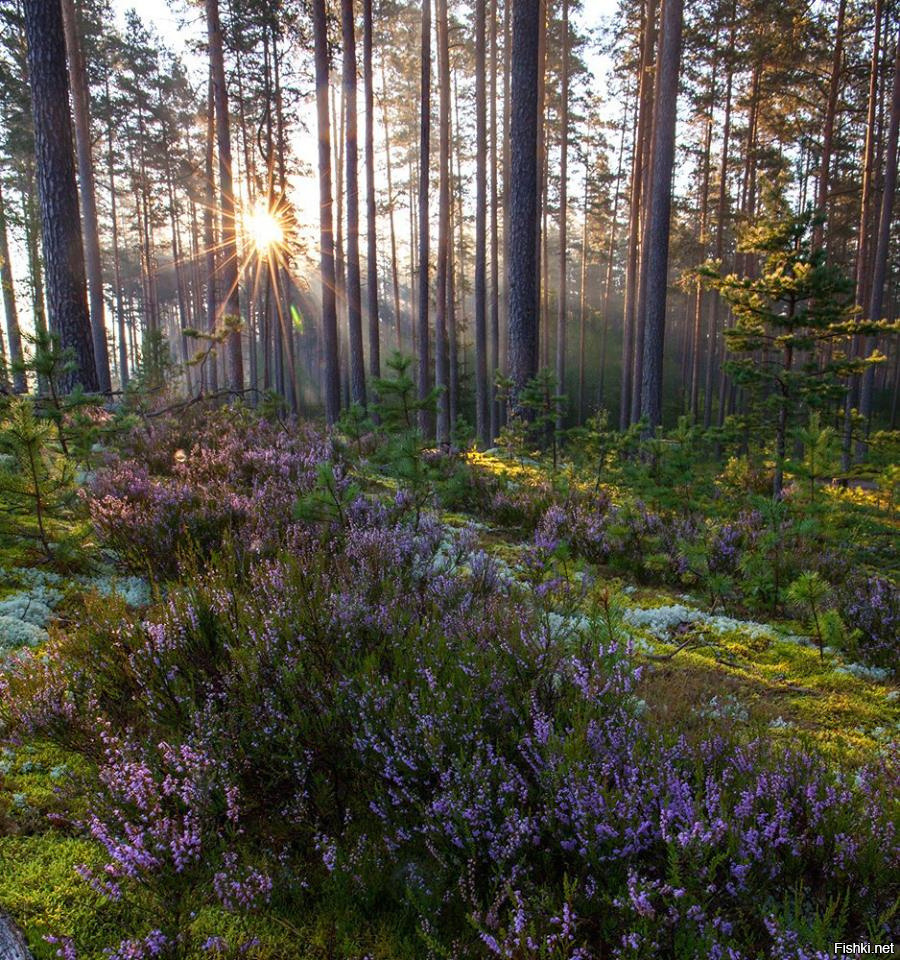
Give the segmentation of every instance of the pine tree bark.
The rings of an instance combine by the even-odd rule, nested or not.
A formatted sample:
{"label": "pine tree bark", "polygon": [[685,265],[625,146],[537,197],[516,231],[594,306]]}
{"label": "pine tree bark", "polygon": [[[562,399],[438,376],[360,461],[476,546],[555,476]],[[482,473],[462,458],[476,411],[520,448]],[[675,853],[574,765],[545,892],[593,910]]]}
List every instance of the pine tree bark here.
{"label": "pine tree bark", "polygon": [[409,221],[409,263],[408,304],[412,353],[414,357],[418,358],[418,314],[417,310],[418,298],[417,278],[418,274],[417,247],[418,229],[416,196],[415,189],[417,178],[414,170],[412,151],[410,151],[408,163],[408,207],[410,212]]}
{"label": "pine tree bark", "polygon": [[387,91],[383,58],[381,62],[382,122],[384,133],[384,147],[387,182],[389,225],[391,252],[391,268],[396,344],[397,351],[402,353],[403,348],[400,286],[395,217],[395,199],[393,178],[390,131],[387,103]]}
{"label": "pine tree bark", "polygon": [[[857,238],[855,281],[856,303],[861,309],[868,305],[869,284],[870,244],[869,231],[874,190],[876,122],[876,109],[881,58],[881,25],[883,9],[882,0],[875,0],[872,51],[870,66],[865,138],[862,161],[862,176],[860,210]],[[861,392],[861,379],[858,375],[850,378],[845,400],[844,423],[842,442],[842,472],[848,473],[853,457],[853,409]],[[868,351],[868,338],[856,336],[851,341],[850,356],[865,356]]]}
{"label": "pine tree bark", "polygon": [[436,439],[439,446],[448,446],[450,438],[448,342],[447,316],[448,275],[451,239],[450,228],[450,78],[447,0],[435,0],[439,79],[439,215],[436,284],[435,339],[435,384],[439,389]]}
{"label": "pine tree bark", "polygon": [[87,391],[96,392],[99,388],[88,307],[83,245],[75,169],[61,4],[44,0],[23,0],[24,23],[28,47],[27,55],[33,114],[37,183],[41,214],[43,253],[50,327],[59,336],[61,348],[73,350],[75,369],[61,374],[60,389],[69,393],[78,383]]}
{"label": "pine tree bark", "polygon": [[[342,85],[336,84],[331,88],[331,115],[333,134],[334,189],[335,211],[335,235],[336,297],[338,322],[339,356],[342,404],[349,405],[350,399],[347,339],[347,294],[345,249],[344,242],[344,197],[345,97],[343,93]],[[336,87],[341,90],[339,108],[336,102]]]}
{"label": "pine tree bark", "polygon": [[367,196],[367,308],[369,351],[369,372],[372,377],[379,377],[381,373],[378,280],[376,198],[375,193],[373,40],[373,21],[372,0],[363,0],[363,39],[365,128],[365,153]]}
{"label": "pine tree bark", "polygon": [[[246,192],[246,209],[253,209],[257,203],[256,190],[257,180],[255,154],[251,147],[251,137],[248,132],[247,114],[244,81],[243,59],[241,55],[242,33],[238,31],[235,71],[237,85],[238,129],[243,167],[241,179]],[[245,321],[248,337],[249,386],[251,402],[255,404],[259,395],[258,328],[258,287],[259,265],[246,256],[244,263],[243,283],[247,294],[244,301]]]}
{"label": "pine tree bark", "polygon": [[[579,302],[578,311],[579,335],[578,381],[577,404],[577,419],[580,426],[585,420],[586,337],[587,269],[590,199],[590,155],[589,148],[585,147],[585,164],[580,261]],[[602,382],[603,370],[601,356],[600,377]],[[598,392],[602,402],[602,387]]]}
{"label": "pine tree bark", "polygon": [[[467,355],[465,337],[460,344],[460,326],[466,327],[465,312],[465,283],[466,269],[462,180],[462,142],[455,132],[461,129],[457,76],[453,75],[452,91],[454,120],[451,124],[449,135],[450,152],[449,161],[450,189],[449,203],[450,211],[448,257],[447,328],[448,335],[449,393],[449,417],[452,431],[458,420],[460,395],[460,375],[466,375],[460,364],[460,351],[464,366]],[[459,311],[462,316],[462,324],[458,323],[456,285],[457,275],[460,281]],[[454,235],[459,240],[454,254]],[[448,19],[448,48],[449,44],[449,23]]]}
{"label": "pine tree bark", "polygon": [[[178,211],[170,153],[165,151],[164,173],[168,195],[168,208],[173,266],[175,274],[177,303],[179,322],[179,342],[184,363],[184,370],[188,395],[192,395],[192,368],[187,364],[188,354],[187,338],[183,332],[190,324],[187,290],[184,274],[178,218]],[[163,123],[163,135],[168,143],[170,134]]]}
{"label": "pine tree bark", "polygon": [[486,0],[476,0],[475,12],[476,148],[476,234],[474,287],[475,335],[476,436],[485,447],[489,442],[490,425],[487,348],[487,288],[486,265],[487,193],[486,44]]}
{"label": "pine tree bark", "polygon": [[335,267],[331,170],[331,123],[329,113],[329,74],[326,0],[314,0],[312,7],[314,32],[318,147],[318,165],[320,208],[320,271],[324,357],[325,366],[323,379],[326,419],[330,427],[336,422],[340,414],[340,377],[335,288]]}
{"label": "pine tree bark", "polygon": [[509,302],[508,351],[509,375],[513,381],[513,405],[528,382],[536,375],[538,364],[538,290],[535,254],[538,234],[538,56],[541,4],[540,0],[512,0],[512,38],[510,90],[510,124],[509,231],[507,253],[507,279]]}
{"label": "pine tree bark", "polygon": [[[157,267],[154,255],[153,234],[151,227],[151,200],[146,158],[146,150],[147,138],[143,100],[139,97],[137,101],[138,127],[137,135],[139,176],[135,184],[136,195],[135,206],[137,217],[144,271],[144,295],[145,313],[144,322],[145,330],[155,334],[161,330],[156,280]],[[158,355],[160,344],[154,339],[148,345],[151,355],[143,357],[158,371],[160,359]]]}
{"label": "pine tree bark", "polygon": [[[25,163],[20,189],[20,193],[29,273],[29,289],[32,305],[32,315],[35,332],[44,334],[48,331],[46,303],[44,293],[43,269],[41,262],[39,234],[40,230],[40,215],[35,197],[36,191],[36,180],[33,162],[28,158]],[[39,384],[44,381],[39,376]],[[38,387],[43,392],[44,386]]]}
{"label": "pine tree bark", "polygon": [[542,370],[549,366],[549,319],[547,307],[548,283],[548,263],[546,253],[548,165],[546,119],[546,60],[548,0],[540,0],[538,24],[537,153],[538,182],[536,216],[535,255],[535,269],[537,288],[539,366]]}
{"label": "pine tree bark", "polygon": [[[6,208],[1,188],[0,191],[0,280],[9,348],[9,358],[11,367],[17,366],[23,359],[22,341],[18,318],[14,280],[8,240]],[[12,388],[15,393],[20,394],[27,392],[26,372],[22,369],[12,369]]]}
{"label": "pine tree bark", "polygon": [[[206,281],[206,331],[211,336],[215,335],[217,326],[218,300],[216,265],[216,240],[214,214],[215,205],[214,160],[215,112],[213,77],[210,69],[207,98],[207,120],[205,162],[205,176],[206,192],[203,217]],[[213,344],[202,368],[202,382],[214,394],[218,389],[218,348]]]}
{"label": "pine tree bark", "polygon": [[[221,226],[221,279],[225,294],[223,308],[225,317],[237,323],[241,315],[240,308],[234,194],[232,171],[232,157],[228,97],[225,77],[223,43],[218,0],[206,0],[209,57],[213,80],[219,172],[219,200],[222,221]],[[233,330],[227,336],[227,353],[229,388],[238,391],[243,390],[244,383],[241,330]]]}
{"label": "pine tree bark", "polygon": [[[700,185],[698,239],[701,259],[705,259],[708,241],[709,198],[710,190],[712,133],[716,93],[716,79],[718,63],[718,29],[713,46],[713,64],[709,85],[709,100],[701,164]],[[689,398],[688,407],[691,417],[696,420],[698,413],[703,309],[704,305],[703,286],[698,281],[695,293],[693,325],[690,341]]]}
{"label": "pine tree bark", "polygon": [[359,199],[357,109],[357,73],[353,0],[342,0],[343,80],[346,113],[345,142],[347,221],[347,245],[346,249],[347,267],[348,330],[351,401],[362,406],[366,405],[365,366],[363,348],[361,286],[359,246]]}
{"label": "pine tree bark", "polygon": [[[109,182],[110,202],[110,216],[112,236],[115,305],[118,334],[118,369],[120,386],[124,389],[130,380],[128,350],[123,299],[118,226],[117,191],[115,172],[113,121],[110,115],[106,133],[107,141],[107,173]],[[106,96],[109,101],[109,88],[107,80]]]}
{"label": "pine tree bark", "polygon": [[105,324],[102,267],[93,165],[88,88],[76,16],[74,0],[61,0],[74,119],[74,126],[81,207],[85,262],[89,293],[89,304],[94,353],[100,392],[110,392],[111,386]]}
{"label": "pine tree bark", "polygon": [[[508,373],[509,305],[508,266],[508,252],[511,233],[510,224],[510,198],[511,160],[510,137],[511,114],[512,22],[512,0],[503,0],[503,58],[504,64],[502,90],[502,154],[503,176],[502,208],[503,238],[501,247],[503,252],[503,281],[501,297],[501,329],[499,337],[500,352],[498,356],[498,365],[501,372]],[[506,422],[508,411],[506,402],[498,403],[498,427],[502,427]]]}
{"label": "pine tree bark", "polygon": [[499,434],[499,405],[496,400],[495,379],[499,369],[500,331],[499,216],[497,126],[497,0],[492,0],[490,14],[489,42],[490,48],[489,119],[490,141],[490,209],[491,213],[490,234],[491,261],[490,312],[490,353],[488,392],[490,400],[488,444]]}
{"label": "pine tree bark", "polygon": [[[562,56],[560,99],[560,137],[559,236],[559,252],[558,305],[556,339],[556,385],[558,394],[565,394],[567,321],[567,255],[568,178],[569,114],[568,106],[569,92],[569,37],[568,0],[562,0]],[[557,429],[562,430],[565,417],[565,405],[561,400],[557,413]]]}
{"label": "pine tree bark", "polygon": [[[430,388],[429,311],[429,220],[431,101],[431,0],[422,0],[421,43],[420,127],[419,136],[418,251],[418,398],[421,402],[427,397]],[[431,417],[426,409],[419,412],[419,427],[424,437],[431,436]]]}
{"label": "pine tree bark", "polygon": [[[833,146],[833,140],[842,70],[846,0],[839,0],[839,5],[835,31],[835,39],[831,72],[822,143],[822,147],[817,181],[816,206],[819,214],[824,220],[828,211],[828,197],[830,186],[831,161]],[[814,250],[822,245],[824,234],[824,221],[814,224],[813,237]]]}
{"label": "pine tree bark", "polygon": [[646,419],[651,430],[661,424],[663,358],[672,185],[683,12],[683,0],[663,0],[656,104],[654,114],[653,155],[649,198],[646,259],[643,268],[646,272],[645,328],[642,376],[641,417]]}
{"label": "pine tree bark", "polygon": [[[714,259],[721,262],[724,252],[724,231],[728,192],[728,177],[734,69],[734,54],[736,34],[736,3],[732,3],[728,47],[726,57],[726,77],[722,151],[718,174],[719,178],[716,211],[716,229]],[[718,349],[720,296],[714,292],[710,298],[709,319],[705,371],[703,425],[708,429],[712,422],[712,401]]]}
{"label": "pine tree bark", "polygon": [[[605,378],[608,352],[608,338],[611,300],[613,285],[613,270],[616,247],[618,240],[619,213],[622,191],[625,137],[628,123],[628,107],[627,102],[623,114],[616,174],[611,227],[607,252],[606,273],[604,285],[602,329],[599,356],[599,368],[597,394],[598,409],[604,409]],[[584,318],[584,301],[582,295],[581,313]],[[636,101],[634,110],[638,110]]]}
{"label": "pine tree bark", "polygon": [[[883,320],[884,291],[887,274],[891,235],[891,227],[896,193],[898,160],[898,132],[900,128],[900,40],[897,40],[893,76],[891,104],[881,201],[873,260],[869,299],[866,314],[870,320]],[[871,415],[875,368],[870,365],[863,374],[861,388],[859,413],[866,421],[866,434]],[[866,443],[863,439],[858,446],[857,455],[860,459],[866,452]],[[865,347],[868,354],[870,344]]]}
{"label": "pine tree bark", "polygon": [[[647,106],[647,121],[641,146],[642,154],[642,183],[639,213],[638,256],[636,280],[633,361],[631,376],[632,391],[630,404],[631,424],[637,423],[641,415],[644,346],[646,311],[646,289],[647,277],[645,268],[648,239],[647,232],[649,219],[650,183],[652,172],[653,153],[652,146],[656,105],[659,95],[658,62],[650,67],[648,80],[650,101]],[[658,42],[658,33],[655,10],[650,24],[651,64],[654,48]]]}
{"label": "pine tree bark", "polygon": [[632,401],[636,348],[636,321],[640,260],[641,216],[642,198],[645,175],[644,166],[645,148],[650,127],[652,106],[652,74],[651,61],[655,38],[656,0],[646,0],[643,23],[638,95],[638,117],[632,151],[632,165],[629,204],[629,234],[626,263],[625,293],[623,308],[623,353],[620,392],[620,429],[625,430],[632,421]]}

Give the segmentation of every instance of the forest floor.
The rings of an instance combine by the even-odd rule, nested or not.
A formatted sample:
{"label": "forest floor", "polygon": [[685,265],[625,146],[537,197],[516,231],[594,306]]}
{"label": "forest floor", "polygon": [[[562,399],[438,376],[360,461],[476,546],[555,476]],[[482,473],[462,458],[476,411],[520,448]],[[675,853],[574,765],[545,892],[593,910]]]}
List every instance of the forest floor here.
{"label": "forest floor", "polygon": [[[801,623],[781,617],[746,619],[709,608],[704,597],[691,592],[644,585],[612,569],[563,559],[560,572],[573,583],[589,578],[582,605],[551,616],[550,628],[563,635],[577,626],[599,593],[616,594],[634,643],[633,657],[645,670],[635,692],[637,710],[652,725],[676,726],[689,739],[699,739],[718,728],[800,744],[851,768],[892,750],[900,732],[900,688],[888,672],[857,664],[835,648],[820,651]],[[81,942],[114,943],[133,907],[102,898],[78,875],[78,865],[102,866],[105,857],[98,843],[74,835],[71,826],[86,814],[89,773],[84,758],[39,739],[27,739],[0,751],[0,907],[21,929],[38,960],[57,956],[57,948],[45,939],[62,929],[76,932]],[[117,575],[111,567],[100,577],[59,577],[30,562],[25,551],[7,543],[0,556],[0,605],[38,585],[54,607],[50,631],[66,631],[79,615],[86,596],[115,589],[137,606],[151,599],[148,586],[137,578]],[[260,939],[265,957],[323,958],[332,956],[333,919],[314,918],[293,924],[264,914],[243,922]],[[444,527],[475,529],[480,545],[494,557],[504,577],[518,579],[527,540],[515,531],[460,512],[439,511]],[[497,456],[477,455],[479,465],[525,485],[541,472],[539,467]],[[375,956],[394,956],[390,929],[366,938],[366,948]],[[370,491],[391,491],[393,482],[375,474],[363,480]],[[221,911],[203,907],[195,923],[202,929],[206,910],[220,932]],[[879,519],[897,529],[893,513]]]}

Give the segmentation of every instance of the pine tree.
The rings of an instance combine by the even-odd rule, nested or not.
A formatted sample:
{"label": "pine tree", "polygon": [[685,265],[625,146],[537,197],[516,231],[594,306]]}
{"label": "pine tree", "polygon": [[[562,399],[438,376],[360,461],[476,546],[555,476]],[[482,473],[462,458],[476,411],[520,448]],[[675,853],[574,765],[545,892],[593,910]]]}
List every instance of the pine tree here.
{"label": "pine tree", "polygon": [[40,204],[47,299],[51,329],[58,334],[63,348],[71,348],[75,358],[74,368],[64,378],[63,389],[70,390],[78,384],[88,391],[99,390],[88,309],[84,259],[69,102],[69,90],[61,6],[57,0],[25,0],[23,6],[33,113],[37,184]]}
{"label": "pine tree", "polygon": [[333,219],[333,202],[331,168],[331,130],[329,112],[329,100],[327,14],[325,0],[313,0],[313,20],[315,51],[316,89],[318,142],[318,163],[320,206],[320,269],[324,355],[324,387],[326,420],[331,425],[337,421],[340,411],[340,379],[335,287],[335,265]]}
{"label": "pine tree", "polygon": [[852,284],[836,267],[826,264],[823,250],[812,248],[813,214],[791,214],[782,196],[768,196],[766,216],[745,230],[738,247],[740,252],[764,257],[757,276],[722,275],[714,263],[701,268],[701,277],[729,303],[735,322],[724,334],[731,357],[726,364],[727,375],[754,395],[764,427],[763,436],[774,438],[774,496],[782,493],[787,437],[804,409],[818,409],[842,397],[844,387],[840,379],[859,373],[881,359],[876,352],[866,357],[848,357],[836,347],[845,336],[889,332],[889,323],[856,319]]}
{"label": "pine tree", "polygon": [[206,0],[209,57],[214,93],[219,174],[219,199],[222,221],[222,246],[221,281],[225,293],[223,307],[225,323],[230,329],[227,341],[228,374],[229,386],[233,391],[242,391],[244,386],[243,362],[241,338],[238,262],[230,121],[224,61],[223,42],[218,0]]}
{"label": "pine tree", "polygon": [[366,402],[365,367],[363,351],[361,287],[359,245],[359,199],[357,109],[357,72],[353,0],[342,0],[343,82],[346,107],[346,141],[345,146],[347,209],[347,281],[348,327],[351,401],[364,407]]}
{"label": "pine tree", "polygon": [[538,288],[535,254],[538,232],[538,170],[537,157],[538,123],[538,53],[541,0],[512,0],[511,103],[510,138],[510,178],[508,188],[510,216],[510,228],[507,244],[508,293],[509,301],[508,342],[509,375],[513,383],[512,403],[538,371]]}
{"label": "pine tree", "polygon": [[89,101],[86,72],[74,0],[61,0],[75,124],[75,135],[83,226],[85,260],[89,292],[90,315],[93,339],[93,347],[100,391],[109,392],[111,388],[109,362],[104,315],[103,281],[100,251],[99,227],[95,191]]}

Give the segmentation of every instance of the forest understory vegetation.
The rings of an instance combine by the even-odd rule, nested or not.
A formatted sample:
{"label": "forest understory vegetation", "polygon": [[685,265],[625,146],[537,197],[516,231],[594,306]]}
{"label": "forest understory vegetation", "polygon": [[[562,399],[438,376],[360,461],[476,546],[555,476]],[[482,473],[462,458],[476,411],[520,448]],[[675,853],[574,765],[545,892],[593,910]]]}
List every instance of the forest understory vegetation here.
{"label": "forest understory vegetation", "polygon": [[825,960],[892,952],[900,942],[900,430],[900,0],[40,0],[0,1],[0,960]]}
{"label": "forest understory vegetation", "polygon": [[35,957],[257,957],[829,957],[837,940],[889,941],[897,933],[897,534],[895,452],[888,438],[872,444],[873,483],[863,488],[832,483],[837,454],[832,434],[814,415],[803,432],[803,456],[786,464],[784,493],[772,499],[773,460],[746,457],[740,430],[710,433],[686,421],[658,436],[609,429],[603,415],[554,440],[555,391],[539,378],[492,450],[459,443],[441,450],[422,439],[409,361],[397,355],[370,416],[352,407],[333,431],[237,400],[193,402],[137,388],[115,408],[76,394],[59,409],[28,397],[7,401],[3,414],[4,591],[0,604],[4,657],[0,679],[0,903],[23,928]]}

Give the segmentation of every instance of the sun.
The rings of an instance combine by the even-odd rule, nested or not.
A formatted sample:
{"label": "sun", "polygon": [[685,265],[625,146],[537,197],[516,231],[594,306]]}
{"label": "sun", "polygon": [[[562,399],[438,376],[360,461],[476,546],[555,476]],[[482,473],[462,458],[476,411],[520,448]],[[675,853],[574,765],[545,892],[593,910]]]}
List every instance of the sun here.
{"label": "sun", "polygon": [[245,230],[251,242],[259,254],[266,255],[274,248],[280,246],[284,240],[284,230],[277,216],[266,205],[259,205],[250,212],[245,221]]}

